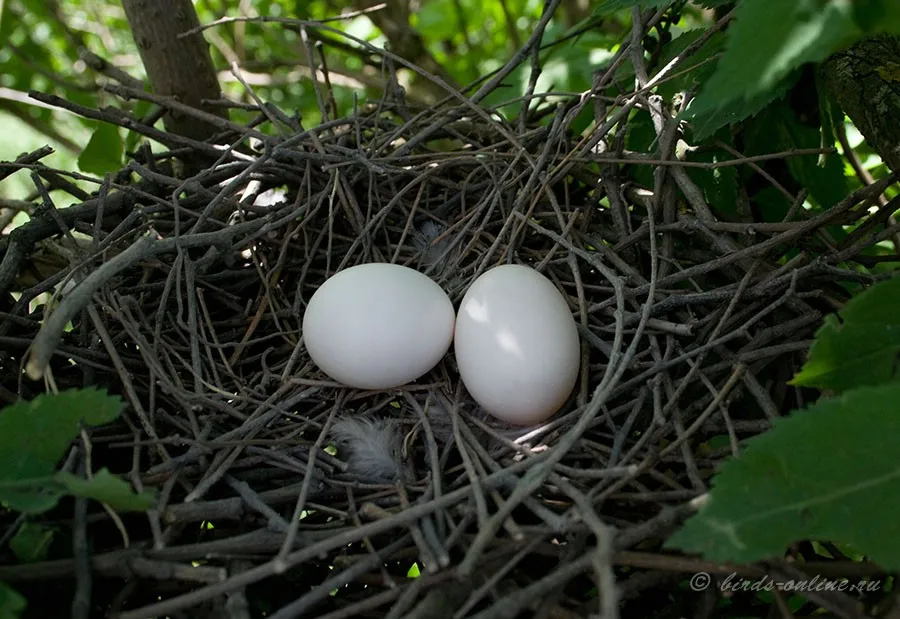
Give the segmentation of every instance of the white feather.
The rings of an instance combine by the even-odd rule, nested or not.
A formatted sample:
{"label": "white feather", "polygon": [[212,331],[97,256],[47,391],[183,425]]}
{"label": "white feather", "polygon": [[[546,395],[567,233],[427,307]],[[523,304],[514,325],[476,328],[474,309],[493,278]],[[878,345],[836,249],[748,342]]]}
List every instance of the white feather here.
{"label": "white feather", "polygon": [[447,237],[437,242],[434,241],[446,231],[445,227],[431,220],[426,220],[417,226],[412,237],[414,246],[419,250],[421,263],[427,266],[437,266],[440,271],[453,254],[444,255],[452,243],[452,237]]}
{"label": "white feather", "polygon": [[357,476],[360,480],[375,483],[392,482],[405,476],[399,461],[399,451],[401,440],[399,424],[393,421],[381,419],[377,420],[361,417],[342,417],[335,422],[331,429],[330,435],[336,441],[340,456],[347,462],[349,471]]}

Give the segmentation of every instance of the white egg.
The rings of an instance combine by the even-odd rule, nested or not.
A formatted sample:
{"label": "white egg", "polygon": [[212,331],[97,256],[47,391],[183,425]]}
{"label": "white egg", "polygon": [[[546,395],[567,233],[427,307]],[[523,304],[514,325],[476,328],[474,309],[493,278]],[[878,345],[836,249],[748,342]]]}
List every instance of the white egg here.
{"label": "white egg", "polygon": [[375,390],[393,388],[417,379],[433,368],[447,352],[452,341],[455,317],[452,303],[440,286],[425,275],[407,267],[384,263],[369,263],[348,268],[327,279],[311,298],[303,318],[303,338],[311,359],[323,372],[336,381],[352,387]]}
{"label": "white egg", "polygon": [[579,338],[575,321],[565,300],[551,281],[530,267],[517,265],[503,265],[491,269],[475,280],[463,298],[456,319],[454,349],[460,376],[470,395],[490,414],[512,424],[529,425],[546,420],[565,403],[576,382],[580,363]]}

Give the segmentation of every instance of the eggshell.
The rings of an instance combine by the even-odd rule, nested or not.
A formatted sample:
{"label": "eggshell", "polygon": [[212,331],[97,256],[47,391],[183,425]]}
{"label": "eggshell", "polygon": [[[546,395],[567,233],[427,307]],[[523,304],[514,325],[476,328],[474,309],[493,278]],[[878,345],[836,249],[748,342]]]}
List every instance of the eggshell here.
{"label": "eggshell", "polygon": [[471,396],[490,414],[511,424],[530,425],[546,420],[564,404],[576,383],[580,362],[579,338],[575,321],[565,300],[552,282],[532,268],[518,265],[503,265],[491,269],[475,280],[463,298],[456,319],[454,347],[457,364],[461,378]]}
{"label": "eggshell", "polygon": [[432,369],[447,352],[452,341],[455,317],[452,303],[440,286],[425,275],[407,267],[384,263],[370,263],[347,268],[326,280],[310,299],[303,318],[303,340],[312,360],[323,372],[336,381],[352,387],[375,390],[393,388],[417,379]]}

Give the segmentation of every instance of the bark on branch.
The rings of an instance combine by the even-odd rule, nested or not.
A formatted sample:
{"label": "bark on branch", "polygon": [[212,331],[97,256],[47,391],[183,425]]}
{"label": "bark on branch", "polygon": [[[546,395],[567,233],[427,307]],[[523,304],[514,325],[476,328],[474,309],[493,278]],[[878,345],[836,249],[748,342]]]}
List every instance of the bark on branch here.
{"label": "bark on branch", "polygon": [[[123,0],[123,6],[153,90],[156,95],[175,96],[180,102],[226,119],[228,114],[222,108],[204,105],[202,101],[220,99],[221,93],[207,43],[200,32],[180,38],[180,34],[199,27],[199,20],[191,0]],[[192,117],[171,111],[163,118],[167,131],[201,142],[217,132],[216,127]]]}
{"label": "bark on branch", "polygon": [[863,40],[847,49],[832,56],[824,63],[822,69],[827,87],[838,103],[869,143],[893,171],[900,171],[900,125],[897,121],[900,116],[900,37],[885,35]]}

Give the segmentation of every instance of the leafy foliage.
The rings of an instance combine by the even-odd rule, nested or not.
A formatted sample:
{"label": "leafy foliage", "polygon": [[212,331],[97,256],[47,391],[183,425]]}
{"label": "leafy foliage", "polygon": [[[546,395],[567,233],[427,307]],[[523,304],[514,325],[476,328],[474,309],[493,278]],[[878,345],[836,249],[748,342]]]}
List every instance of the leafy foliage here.
{"label": "leafy foliage", "polygon": [[19,528],[9,543],[10,548],[19,560],[24,563],[34,562],[44,560],[47,556],[49,546],[57,532],[52,528],[43,524],[25,521]]}
{"label": "leafy foliage", "polygon": [[829,315],[818,332],[804,368],[793,379],[792,384],[843,392],[859,386],[883,384],[897,378],[897,356],[900,351],[900,314],[896,311],[900,304],[900,278],[895,278],[872,287],[852,299],[838,316]]}
{"label": "leafy foliage", "polygon": [[0,580],[0,619],[19,619],[26,606],[26,601],[24,597],[4,583]]}
{"label": "leafy foliage", "polygon": [[94,132],[78,160],[78,165],[83,171],[102,176],[108,172],[118,171],[121,167],[124,152],[122,140],[116,127],[105,123],[100,123]]}
{"label": "leafy foliage", "polygon": [[708,504],[666,543],[666,547],[701,553],[714,561],[750,562],[781,555],[788,544],[807,539],[822,539],[853,544],[889,571],[900,568],[900,522],[893,516],[900,507],[900,468],[896,456],[896,438],[900,431],[900,384],[855,389],[838,398],[822,402],[777,421],[771,430],[748,441],[741,456],[724,464],[715,479]]}
{"label": "leafy foliage", "polygon": [[[701,168],[693,168],[688,170],[688,174],[699,188],[703,190],[706,201],[717,213],[735,213],[738,195],[737,170],[732,166],[723,166],[709,169]],[[699,154],[694,159],[695,161],[715,164],[730,158],[721,153],[712,151]]]}
{"label": "leafy foliage", "polygon": [[604,16],[612,14],[618,11],[629,9],[636,7],[643,9],[653,8],[658,9],[669,4],[672,0],[603,0],[594,8],[594,16]]}
{"label": "leafy foliage", "polygon": [[818,332],[805,365],[791,383],[842,392],[840,397],[828,399],[778,420],[770,431],[748,441],[740,457],[724,464],[713,482],[707,505],[666,543],[671,548],[703,553],[708,560],[750,562],[778,555],[791,543],[808,539],[822,539],[852,545],[889,570],[900,566],[900,531],[893,514],[900,505],[900,470],[896,462],[895,438],[900,429],[900,383],[897,379],[896,360],[900,345],[900,326],[896,310],[900,305],[900,277],[877,284],[853,298],[838,316],[829,315]]}
{"label": "leafy foliage", "polygon": [[859,27],[867,34],[890,33],[900,33],[900,4],[889,0],[855,0],[853,4],[854,18]]}
{"label": "leafy foliage", "polygon": [[792,73],[768,90],[746,98],[740,97],[727,98],[720,101],[714,106],[704,106],[701,101],[699,105],[696,100],[679,117],[692,122],[693,130],[692,135],[695,140],[702,141],[707,139],[717,132],[721,128],[755,116],[772,103],[781,99],[796,85],[798,74]]}
{"label": "leafy foliage", "polygon": [[22,512],[37,513],[51,509],[66,492],[103,500],[122,509],[147,509],[149,495],[133,496],[122,488],[121,481],[112,479],[107,472],[102,471],[91,481],[79,481],[71,474],[55,472],[55,468],[73,439],[78,434],[81,424],[98,425],[110,422],[118,417],[122,404],[120,399],[93,388],[41,395],[29,402],[17,402],[0,411],[0,500],[9,507]]}
{"label": "leafy foliage", "polygon": [[68,493],[100,501],[120,511],[144,511],[153,505],[153,494],[148,491],[136,495],[129,485],[119,478],[111,474],[107,469],[103,468],[88,479],[83,478],[64,472],[57,473],[54,477],[55,481],[62,485]]}
{"label": "leafy foliage", "polygon": [[704,117],[730,109],[729,117],[739,119],[748,116],[778,93],[776,87],[793,71],[807,62],[819,62],[860,35],[853,19],[852,5],[842,0],[798,0],[794,2],[771,2],[767,0],[743,0],[737,7],[734,22],[728,31],[729,41],[725,52],[719,61],[715,72],[692,104],[692,114],[696,117]]}
{"label": "leafy foliage", "polygon": [[[643,9],[658,9],[671,4],[673,0],[602,0],[594,10],[594,15],[599,16],[608,15],[620,10],[629,9],[636,7]],[[714,8],[726,4],[733,0],[699,0],[695,3],[706,8]]]}
{"label": "leafy foliage", "polygon": [[[745,153],[750,156],[770,152],[788,152],[804,149],[815,149],[821,147],[821,129],[819,125],[804,124],[786,101],[778,100],[769,105],[756,117],[747,123]],[[785,160],[791,176],[802,186],[808,188],[811,196],[821,208],[828,209],[847,195],[848,187],[844,176],[842,159],[836,154],[832,153],[823,157],[821,162],[818,155],[793,156]]]}

